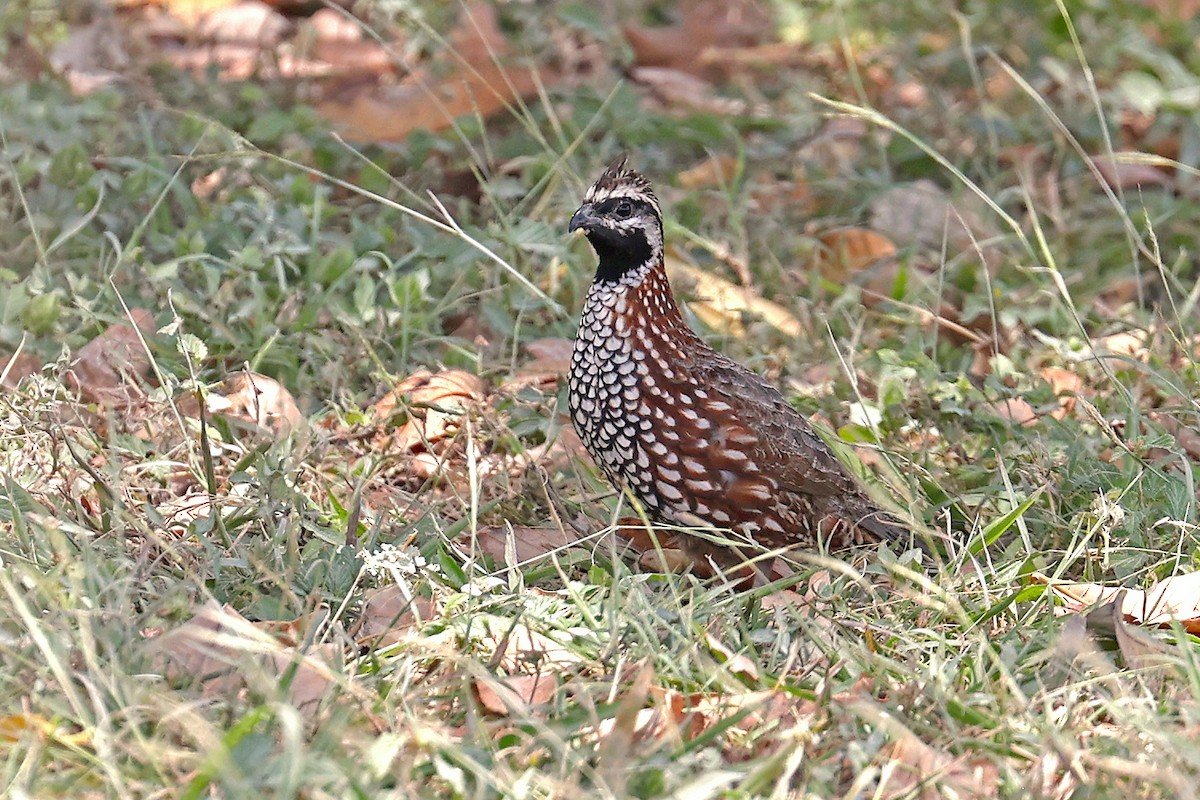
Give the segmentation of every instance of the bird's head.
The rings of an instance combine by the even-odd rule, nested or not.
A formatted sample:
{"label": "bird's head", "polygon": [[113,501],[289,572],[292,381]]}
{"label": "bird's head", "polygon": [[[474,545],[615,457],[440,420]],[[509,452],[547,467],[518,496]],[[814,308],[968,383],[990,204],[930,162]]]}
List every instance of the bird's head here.
{"label": "bird's head", "polygon": [[631,271],[662,259],[663,225],[659,204],[648,180],[627,166],[625,155],[610,164],[586,194],[583,203],[570,220],[568,232],[583,231],[599,257],[597,280],[618,280]]}

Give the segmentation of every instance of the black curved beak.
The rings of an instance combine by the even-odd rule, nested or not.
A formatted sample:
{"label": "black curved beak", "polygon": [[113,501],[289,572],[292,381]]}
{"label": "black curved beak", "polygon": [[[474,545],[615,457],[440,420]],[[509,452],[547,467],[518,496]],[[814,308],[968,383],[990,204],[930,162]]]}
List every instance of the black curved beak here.
{"label": "black curved beak", "polygon": [[578,230],[590,231],[596,223],[597,219],[592,204],[584,203],[575,213],[571,219],[568,226],[568,232],[572,233]]}

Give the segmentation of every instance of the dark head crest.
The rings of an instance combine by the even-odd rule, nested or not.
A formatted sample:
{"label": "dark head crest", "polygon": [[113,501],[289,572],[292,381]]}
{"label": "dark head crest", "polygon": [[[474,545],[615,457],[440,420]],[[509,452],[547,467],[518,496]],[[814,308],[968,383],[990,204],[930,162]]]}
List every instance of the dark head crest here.
{"label": "dark head crest", "polygon": [[649,181],[642,175],[628,166],[628,154],[622,154],[609,165],[588,191],[585,197],[586,202],[597,203],[613,197],[626,197],[643,200],[651,205],[657,212],[661,213],[657,198]]}

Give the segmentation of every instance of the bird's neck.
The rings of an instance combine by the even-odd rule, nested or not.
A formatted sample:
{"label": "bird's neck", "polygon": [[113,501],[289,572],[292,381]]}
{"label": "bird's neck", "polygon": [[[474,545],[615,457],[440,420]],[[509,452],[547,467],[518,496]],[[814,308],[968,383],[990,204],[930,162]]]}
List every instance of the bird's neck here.
{"label": "bird's neck", "polygon": [[640,328],[650,327],[660,334],[694,336],[684,320],[673,294],[662,257],[661,252],[655,258],[626,270],[616,280],[602,280],[598,274],[604,268],[602,260],[597,277],[588,294],[585,311],[591,311],[594,317],[610,319],[617,334],[628,334]]}

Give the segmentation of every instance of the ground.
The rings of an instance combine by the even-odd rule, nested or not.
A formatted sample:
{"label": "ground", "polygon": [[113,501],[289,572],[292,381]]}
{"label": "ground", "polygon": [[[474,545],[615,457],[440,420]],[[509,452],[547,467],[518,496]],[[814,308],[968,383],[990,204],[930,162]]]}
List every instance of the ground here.
{"label": "ground", "polygon": [[[1200,31],[1190,3],[851,2],[366,3],[350,14],[314,3],[145,0],[76,4],[17,0],[0,9],[0,782],[12,797],[1191,797],[1200,783],[1200,584],[1197,575],[1197,269]],[[773,583],[744,592],[683,563],[669,530],[648,531],[599,475],[568,426],[561,373],[595,257],[564,230],[588,183],[621,151],[656,184],[666,215],[670,273],[691,321],[713,345],[774,380],[880,498],[940,539],[939,553],[793,554],[773,565]]]}

